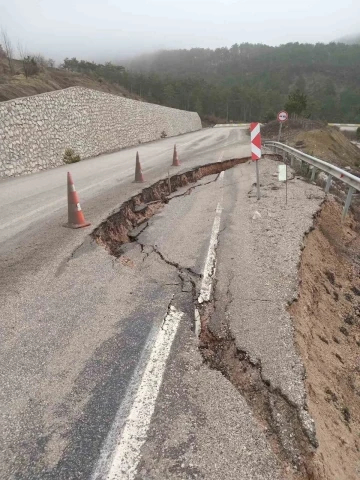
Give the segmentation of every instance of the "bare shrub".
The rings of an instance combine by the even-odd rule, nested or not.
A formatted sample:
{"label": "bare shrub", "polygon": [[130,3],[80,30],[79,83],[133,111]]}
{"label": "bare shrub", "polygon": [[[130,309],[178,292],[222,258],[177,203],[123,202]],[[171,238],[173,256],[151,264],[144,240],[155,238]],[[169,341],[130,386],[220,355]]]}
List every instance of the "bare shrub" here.
{"label": "bare shrub", "polygon": [[81,159],[79,155],[75,154],[75,153],[74,149],[70,148],[67,148],[64,153],[64,155],[63,160],[65,164],[70,164],[79,162]]}
{"label": "bare shrub", "polygon": [[13,48],[11,40],[6,31],[7,30],[1,29],[1,35],[2,43],[3,47],[2,47],[5,53],[5,57],[7,58],[9,66],[10,72],[12,73],[14,72],[13,59]]}
{"label": "bare shrub", "polygon": [[27,78],[34,75],[38,74],[40,70],[39,66],[36,61],[34,57],[28,56],[22,60],[23,64],[24,73],[26,77]]}
{"label": "bare shrub", "polygon": [[40,68],[45,70],[47,68],[54,68],[55,66],[55,60],[54,60],[50,58],[45,58],[42,54],[38,54],[34,56],[34,58],[36,62],[39,66]]}

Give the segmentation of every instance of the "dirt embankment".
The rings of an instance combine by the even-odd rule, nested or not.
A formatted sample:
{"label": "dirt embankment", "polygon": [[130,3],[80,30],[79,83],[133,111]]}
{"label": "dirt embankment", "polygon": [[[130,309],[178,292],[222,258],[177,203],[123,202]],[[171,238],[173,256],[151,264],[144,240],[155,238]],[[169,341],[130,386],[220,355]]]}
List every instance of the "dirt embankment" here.
{"label": "dirt embankment", "polygon": [[333,127],[328,127],[304,132],[300,132],[290,140],[289,144],[294,147],[303,151],[306,153],[342,167],[350,167],[356,170],[360,170],[360,150],[345,137],[344,134]]}
{"label": "dirt embankment", "polygon": [[0,101],[10,100],[16,98],[34,95],[75,86],[80,86],[138,100],[142,100],[140,97],[131,93],[119,85],[109,83],[101,79],[92,78],[84,75],[55,68],[43,68],[39,74],[26,78],[22,71],[21,62],[15,60],[14,63],[15,74],[10,74],[8,66],[5,59],[0,59]]}
{"label": "dirt embankment", "polygon": [[[287,140],[293,137],[301,132],[309,131],[319,129],[326,127],[326,123],[319,121],[300,118],[298,119],[290,119],[283,123],[282,127],[281,136],[281,141],[287,143]],[[269,122],[261,127],[261,133],[263,138],[269,140],[277,140],[279,132],[279,122],[276,120]]]}
{"label": "dirt embankment", "polygon": [[[356,146],[341,132],[335,127],[329,126],[322,122],[313,120],[302,119],[286,121],[283,125],[281,137],[281,142],[285,143],[297,149],[343,168],[350,166],[352,173],[360,174],[360,149]],[[263,138],[269,140],[278,140],[279,124],[276,120],[263,126],[261,130]]]}
{"label": "dirt embankment", "polygon": [[315,479],[338,480],[355,480],[360,478],[360,223],[351,213],[342,225],[340,221],[342,207],[334,200],[328,200],[324,205],[315,222],[315,227],[306,238],[300,266],[300,293],[298,301],[294,302],[289,309],[293,317],[297,345],[306,369],[306,384],[310,414],[315,420],[319,447],[314,459],[316,474]]}

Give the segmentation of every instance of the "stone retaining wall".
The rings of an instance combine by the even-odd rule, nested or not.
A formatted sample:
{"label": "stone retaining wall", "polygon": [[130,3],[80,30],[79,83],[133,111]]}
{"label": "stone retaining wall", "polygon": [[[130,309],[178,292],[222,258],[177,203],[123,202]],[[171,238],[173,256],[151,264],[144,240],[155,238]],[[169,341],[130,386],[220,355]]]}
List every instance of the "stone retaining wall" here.
{"label": "stone retaining wall", "polygon": [[169,137],[201,129],[201,122],[198,114],[147,103],[80,87],[73,87],[66,89],[0,103],[0,177],[27,174],[62,165],[65,148],[72,148],[82,159],[161,138],[163,131]]}

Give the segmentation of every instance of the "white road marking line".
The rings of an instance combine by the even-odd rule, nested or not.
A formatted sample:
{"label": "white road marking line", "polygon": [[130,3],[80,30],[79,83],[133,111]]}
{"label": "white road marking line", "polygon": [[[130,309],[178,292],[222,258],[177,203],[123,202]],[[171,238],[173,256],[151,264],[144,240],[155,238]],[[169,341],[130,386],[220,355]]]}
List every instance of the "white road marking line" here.
{"label": "white road marking line", "polygon": [[[129,415],[112,457],[111,464],[105,478],[108,480],[131,480],[135,477],[137,468],[140,458],[140,451],[142,446],[146,440],[146,436],[155,407],[156,400],[160,389],[166,365],[166,362],[181,319],[184,314],[172,306],[167,314],[156,338],[140,384],[135,396]],[[98,478],[98,474],[96,470],[92,476],[93,479]]]}
{"label": "white road marking line", "polygon": [[224,150],[223,150],[220,155],[218,159],[218,162],[221,162],[223,158],[224,154]]}
{"label": "white road marking line", "polygon": [[[216,268],[216,249],[218,241],[218,236],[220,227],[221,215],[223,207],[222,208],[223,196],[223,188],[221,188],[221,196],[217,206],[213,225],[211,234],[209,247],[204,269],[200,292],[198,299],[198,303],[201,304],[210,300],[213,282],[215,276]],[[219,176],[219,180],[223,183],[224,175],[224,171],[222,171]]]}

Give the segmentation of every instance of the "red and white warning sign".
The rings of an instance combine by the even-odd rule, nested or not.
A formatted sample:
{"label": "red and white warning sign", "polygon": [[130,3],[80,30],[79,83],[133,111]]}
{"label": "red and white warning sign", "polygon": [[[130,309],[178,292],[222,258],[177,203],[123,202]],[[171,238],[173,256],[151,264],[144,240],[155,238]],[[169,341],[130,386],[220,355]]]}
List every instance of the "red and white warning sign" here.
{"label": "red and white warning sign", "polygon": [[251,139],[251,146],[252,160],[255,161],[259,160],[261,157],[261,140],[260,127],[260,123],[251,123],[250,125]]}
{"label": "red and white warning sign", "polygon": [[288,113],[285,111],[280,111],[277,116],[278,121],[280,122],[284,122],[288,120]]}

